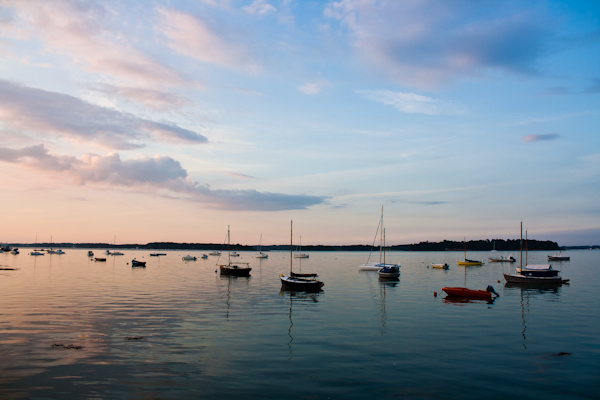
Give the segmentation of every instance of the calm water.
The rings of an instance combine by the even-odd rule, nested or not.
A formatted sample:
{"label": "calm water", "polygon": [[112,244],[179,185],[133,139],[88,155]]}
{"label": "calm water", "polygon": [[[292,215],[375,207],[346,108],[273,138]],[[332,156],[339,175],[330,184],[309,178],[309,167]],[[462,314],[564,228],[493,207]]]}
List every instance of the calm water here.
{"label": "calm water", "polygon": [[[240,261],[249,261],[253,269],[250,278],[224,278],[215,273],[216,257],[192,262],[181,261],[182,256],[196,252],[167,251],[167,256],[155,258],[145,251],[126,251],[124,256],[108,257],[106,264],[88,260],[86,251],[65,249],[66,255],[29,256],[24,248],[20,255],[0,254],[0,265],[17,269],[0,272],[0,398],[100,398],[200,398],[321,399],[407,398],[478,399],[483,398],[574,399],[597,399],[600,388],[600,251],[570,251],[571,262],[553,262],[572,283],[547,290],[505,286],[501,272],[509,272],[509,266],[489,263],[481,267],[457,267],[462,253],[448,252],[388,253],[388,259],[402,264],[399,282],[380,283],[375,272],[359,272],[357,266],[366,261],[367,253],[311,253],[308,260],[295,260],[295,270],[318,273],[325,284],[321,294],[281,293],[278,275],[289,270],[289,253],[270,251],[268,260],[256,260],[253,253],[241,253]],[[432,296],[444,286],[465,286],[482,290],[490,283],[501,296],[491,304],[481,301],[459,303]],[[547,252],[529,252],[529,263],[544,263]],[[449,271],[426,268],[430,262],[449,262]],[[145,269],[128,266],[133,257],[149,262]],[[469,253],[469,258],[489,258],[490,253]]]}

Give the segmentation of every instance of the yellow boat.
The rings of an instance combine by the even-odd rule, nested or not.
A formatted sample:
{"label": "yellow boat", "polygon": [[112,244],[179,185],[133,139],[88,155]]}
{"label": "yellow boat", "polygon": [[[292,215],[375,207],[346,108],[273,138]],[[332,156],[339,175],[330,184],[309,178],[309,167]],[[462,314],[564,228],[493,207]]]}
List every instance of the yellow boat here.
{"label": "yellow boat", "polygon": [[483,265],[483,262],[481,261],[465,259],[464,261],[458,261],[458,265],[467,266],[479,266]]}
{"label": "yellow boat", "polygon": [[461,266],[479,266],[483,265],[483,261],[475,260],[471,260],[466,258],[466,241],[465,239],[463,240],[464,246],[464,261],[457,261],[458,265]]}

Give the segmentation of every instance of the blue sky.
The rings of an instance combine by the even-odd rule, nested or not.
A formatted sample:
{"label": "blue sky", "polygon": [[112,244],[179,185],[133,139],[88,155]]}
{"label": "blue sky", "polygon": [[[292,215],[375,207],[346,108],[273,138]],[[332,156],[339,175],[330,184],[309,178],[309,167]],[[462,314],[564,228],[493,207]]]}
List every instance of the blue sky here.
{"label": "blue sky", "polygon": [[121,243],[158,241],[221,242],[230,224],[234,242],[255,244],[262,233],[264,245],[287,243],[289,219],[305,244],[343,244],[370,243],[383,205],[388,243],[517,237],[521,220],[532,238],[557,241],[562,245],[600,245],[600,101],[600,3],[593,1],[306,1],[4,1],[0,2],[0,169],[3,178],[1,241],[32,242],[37,234],[40,241],[109,242],[116,236]]}

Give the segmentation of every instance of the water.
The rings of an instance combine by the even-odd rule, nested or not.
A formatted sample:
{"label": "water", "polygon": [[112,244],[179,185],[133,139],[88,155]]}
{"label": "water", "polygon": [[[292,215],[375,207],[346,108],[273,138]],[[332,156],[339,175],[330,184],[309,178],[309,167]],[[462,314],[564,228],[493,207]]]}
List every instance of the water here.
{"label": "water", "polygon": [[[280,292],[279,274],[289,270],[289,253],[270,251],[268,260],[256,260],[253,253],[241,253],[239,260],[252,263],[251,278],[224,278],[215,273],[215,257],[188,263],[180,259],[191,251],[169,251],[167,256],[156,258],[143,251],[126,251],[124,256],[108,257],[106,263],[90,261],[84,250],[67,249],[64,255],[29,256],[25,248],[20,255],[0,254],[0,265],[16,269],[0,271],[0,399],[35,398],[51,399],[76,398],[126,399],[131,398],[178,398],[321,399],[409,398],[476,399],[482,398],[575,399],[596,399],[600,388],[600,251],[571,251],[571,262],[554,262],[571,284],[542,289],[505,286],[501,272],[509,272],[509,265],[489,263],[481,267],[458,267],[455,261],[462,258],[461,252],[390,252],[387,259],[402,264],[400,281],[380,283],[375,272],[359,272],[357,266],[366,261],[367,254],[350,252],[311,253],[308,260],[294,260],[295,271],[317,272],[325,283],[321,294]],[[465,286],[482,290],[490,283],[501,296],[494,301],[451,302],[432,294],[445,286]],[[545,263],[546,252],[529,252],[529,263]],[[427,268],[430,262],[449,262],[449,271]],[[133,257],[147,262],[146,269],[128,266]],[[490,253],[473,253],[468,258],[488,258]]]}

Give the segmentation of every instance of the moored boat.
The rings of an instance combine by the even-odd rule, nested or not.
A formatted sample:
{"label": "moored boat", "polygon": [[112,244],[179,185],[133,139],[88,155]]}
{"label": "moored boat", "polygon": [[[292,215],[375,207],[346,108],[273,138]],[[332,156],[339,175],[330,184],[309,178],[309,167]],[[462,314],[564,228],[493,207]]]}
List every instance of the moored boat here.
{"label": "moored boat", "polygon": [[182,260],[189,261],[193,261],[197,260],[197,257],[188,255],[182,257]]}
{"label": "moored boat", "polygon": [[466,256],[466,239],[463,240],[464,246],[464,260],[462,261],[457,261],[458,266],[479,266],[483,265],[483,261],[467,259]]}
{"label": "moored boat", "polygon": [[94,255],[93,250],[92,252],[91,250],[87,252],[87,256],[89,257],[93,257]]}
{"label": "moored boat", "polygon": [[430,266],[435,269],[445,269],[445,270],[449,269],[449,265],[446,263],[443,264],[439,263],[432,263]]}
{"label": "moored boat", "polygon": [[395,279],[399,278],[400,274],[399,266],[396,264],[384,264],[384,267],[378,271],[379,278],[386,279]]}
{"label": "moored boat", "polygon": [[96,257],[95,256],[95,261],[98,262],[106,262],[106,258]]}
{"label": "moored boat", "polygon": [[448,296],[466,298],[478,299],[489,300],[492,298],[492,294],[499,296],[495,291],[492,286],[488,286],[485,290],[481,290],[469,289],[465,287],[447,287],[441,288]]}
{"label": "moored boat", "polygon": [[234,263],[231,262],[231,257],[233,256],[235,257],[240,256],[235,252],[230,252],[230,230],[228,225],[227,241],[228,239],[228,264],[219,264],[220,273],[221,275],[244,276],[250,276],[250,272],[252,268],[249,267],[249,263],[240,263],[242,262]]}
{"label": "moored boat", "polygon": [[547,258],[548,261],[570,261],[570,257],[568,256],[562,256],[562,255],[561,251],[560,253],[552,255],[553,256],[548,255]]}
{"label": "moored boat", "polygon": [[510,254],[508,258],[505,258],[502,256],[498,258],[499,257],[490,257],[489,260],[491,262],[508,262],[513,263],[511,262],[516,262],[516,259],[511,255]]}
{"label": "moored boat", "polygon": [[302,274],[293,272],[293,239],[292,220],[290,226],[290,273],[288,277],[283,274],[280,274],[280,280],[282,284],[282,290],[289,290],[311,292],[316,292],[320,291],[324,283],[316,279],[318,275],[316,273],[312,274]]}
{"label": "moored boat", "polygon": [[131,262],[131,266],[134,267],[146,267],[146,262],[144,262],[133,259]]}
{"label": "moored boat", "polygon": [[[522,241],[523,237],[522,230],[522,221],[521,223],[521,232],[520,247],[521,257],[520,266],[516,270],[516,274],[503,274],[506,282],[511,283],[542,284],[560,284],[569,282],[569,279],[564,279],[559,275],[560,271],[554,269],[550,264],[534,265],[527,265],[523,267]],[[526,259],[528,251],[526,247]]]}

